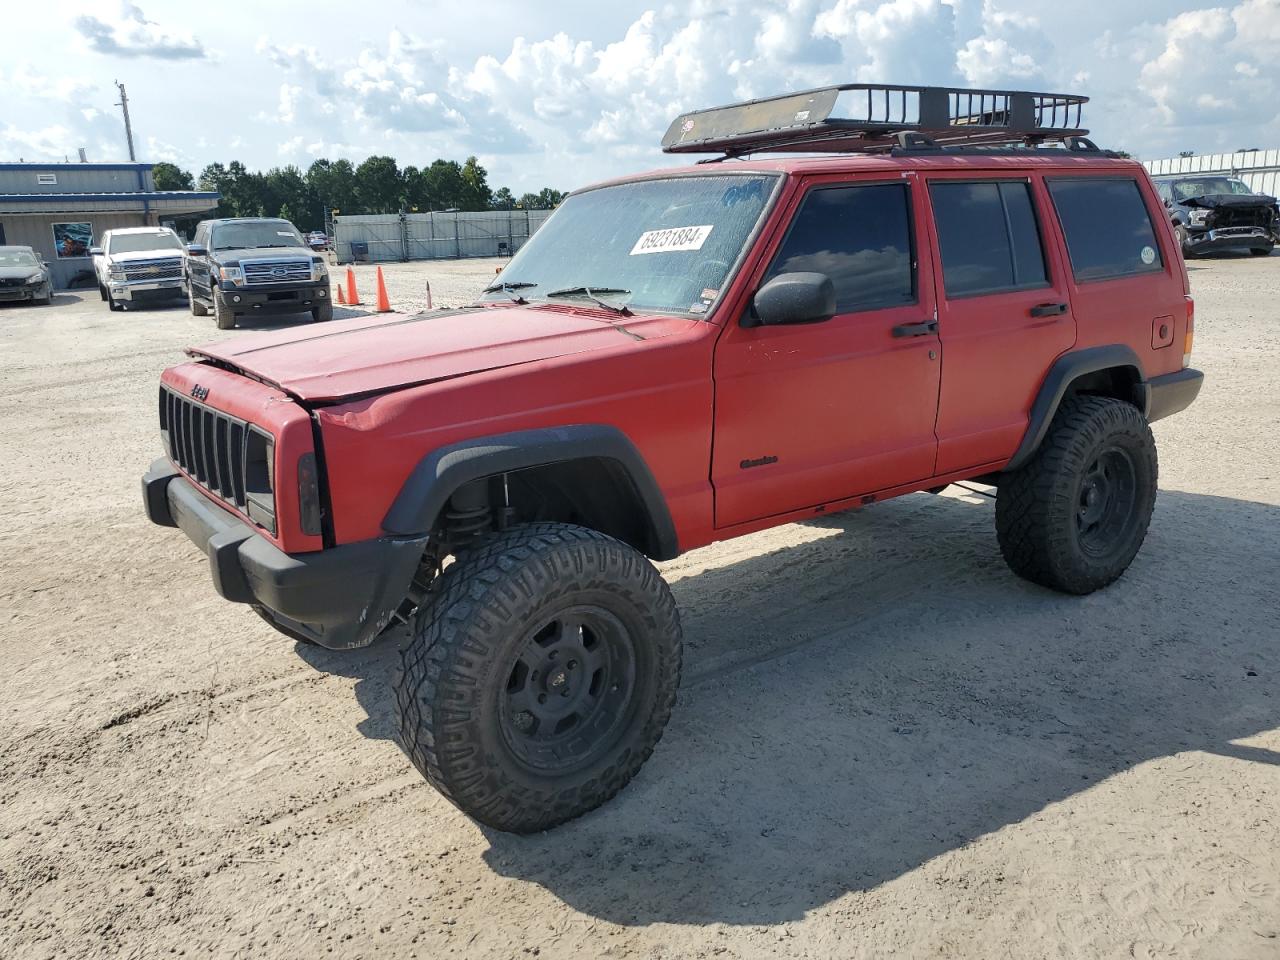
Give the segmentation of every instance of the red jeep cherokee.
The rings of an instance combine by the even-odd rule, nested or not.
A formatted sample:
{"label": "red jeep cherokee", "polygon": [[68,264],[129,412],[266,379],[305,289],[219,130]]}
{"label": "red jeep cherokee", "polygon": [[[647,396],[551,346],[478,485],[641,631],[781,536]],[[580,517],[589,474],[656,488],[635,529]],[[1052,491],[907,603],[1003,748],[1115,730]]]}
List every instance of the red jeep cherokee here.
{"label": "red jeep cherokee", "polygon": [[[1196,397],[1203,375],[1189,368],[1193,313],[1182,256],[1159,198],[1143,169],[1082,139],[1079,96],[845,85],[680,116],[663,141],[668,152],[718,152],[724,161],[653,172],[584,189],[570,196],[472,307],[421,314],[368,316],[283,332],[240,335],[200,349],[162,375],[158,410],[165,454],[142,480],[146,511],[155,523],[179,527],[208,554],[215,590],[254,609],[287,636],[336,649],[363,647],[388,631],[407,636],[395,695],[402,745],[423,775],[468,815],[503,830],[540,831],[592,809],[621,789],[654,749],[673,706],[681,664],[681,623],[667,587],[652,563],[717,540],[972,478],[998,486],[995,533],[1016,574],[1053,589],[1083,595],[1120,578],[1144,540],[1157,490],[1157,457],[1149,422],[1182,410]],[[821,150],[832,155],[743,161],[742,154]]]}

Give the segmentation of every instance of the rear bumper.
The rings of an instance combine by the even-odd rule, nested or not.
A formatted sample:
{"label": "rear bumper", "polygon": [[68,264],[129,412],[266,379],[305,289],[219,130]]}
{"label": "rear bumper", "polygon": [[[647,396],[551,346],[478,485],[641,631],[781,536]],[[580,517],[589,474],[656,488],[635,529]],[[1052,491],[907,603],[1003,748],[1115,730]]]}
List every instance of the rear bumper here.
{"label": "rear bumper", "polygon": [[1200,371],[1188,368],[1172,374],[1153,377],[1148,381],[1149,393],[1148,421],[1152,422],[1177,413],[1187,408],[1196,398],[1203,384],[1204,374]]}
{"label": "rear bumper", "polygon": [[178,527],[208,556],[214,589],[227,600],[258,605],[283,632],[300,635],[330,649],[349,649],[368,645],[383,630],[405,597],[423,553],[426,537],[379,538],[305,554],[287,555],[257,533],[252,527],[206,498],[164,458],[154,462],[142,481],[142,494],[148,518],[157,525]]}

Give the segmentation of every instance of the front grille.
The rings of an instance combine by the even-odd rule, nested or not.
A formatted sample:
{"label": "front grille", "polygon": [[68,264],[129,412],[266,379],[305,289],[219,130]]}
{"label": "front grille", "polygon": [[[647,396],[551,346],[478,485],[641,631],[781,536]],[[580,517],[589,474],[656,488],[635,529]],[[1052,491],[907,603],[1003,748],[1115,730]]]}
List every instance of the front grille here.
{"label": "front grille", "polygon": [[20,287],[27,284],[27,279],[18,277],[20,278],[0,278],[0,287]]}
{"label": "front grille", "polygon": [[302,259],[281,259],[267,260],[242,260],[241,265],[246,285],[254,285],[280,283],[310,282],[312,277],[312,265],[310,260]]}
{"label": "front grille", "polygon": [[121,265],[124,271],[126,281],[137,281],[171,279],[180,279],[182,275],[182,263],[180,258],[166,258],[166,259],[142,261],[130,261]]}
{"label": "front grille", "polygon": [[228,414],[209,408],[162,385],[159,394],[159,415],[162,437],[171,460],[199,485],[271,532],[276,532],[271,463],[274,440],[262,430]]}
{"label": "front grille", "polygon": [[1258,227],[1266,229],[1270,229],[1274,213],[1269,209],[1262,206],[1246,206],[1242,207],[1218,207],[1212,216],[1212,225],[1214,229],[1220,229],[1238,227]]}

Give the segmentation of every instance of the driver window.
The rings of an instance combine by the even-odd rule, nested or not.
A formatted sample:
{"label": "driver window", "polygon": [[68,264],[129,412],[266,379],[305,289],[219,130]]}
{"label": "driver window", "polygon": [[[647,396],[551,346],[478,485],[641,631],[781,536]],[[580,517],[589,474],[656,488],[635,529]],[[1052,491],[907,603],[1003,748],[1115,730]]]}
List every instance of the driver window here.
{"label": "driver window", "polygon": [[873,184],[854,186],[815,188],[805,197],[763,281],[785,272],[816,272],[826,274],[835,286],[838,314],[905,305],[916,302],[908,188],[902,184]]}

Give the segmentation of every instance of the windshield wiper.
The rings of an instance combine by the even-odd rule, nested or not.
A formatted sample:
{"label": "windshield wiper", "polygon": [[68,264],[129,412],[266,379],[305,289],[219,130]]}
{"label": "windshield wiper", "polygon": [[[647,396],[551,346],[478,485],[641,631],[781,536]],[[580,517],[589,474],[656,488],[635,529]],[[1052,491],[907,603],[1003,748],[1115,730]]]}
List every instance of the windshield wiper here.
{"label": "windshield wiper", "polygon": [[517,304],[527,304],[527,299],[518,294],[512,294],[516,290],[539,286],[536,282],[515,281],[513,282],[501,282],[490,285],[483,289],[482,293],[502,292],[508,296],[511,301]]}
{"label": "windshield wiper", "polygon": [[632,292],[627,288],[575,286],[564,288],[546,293],[547,297],[561,297],[584,296],[598,305],[617,313],[630,316],[631,312],[627,306],[603,298],[597,294],[617,294],[628,295]]}

